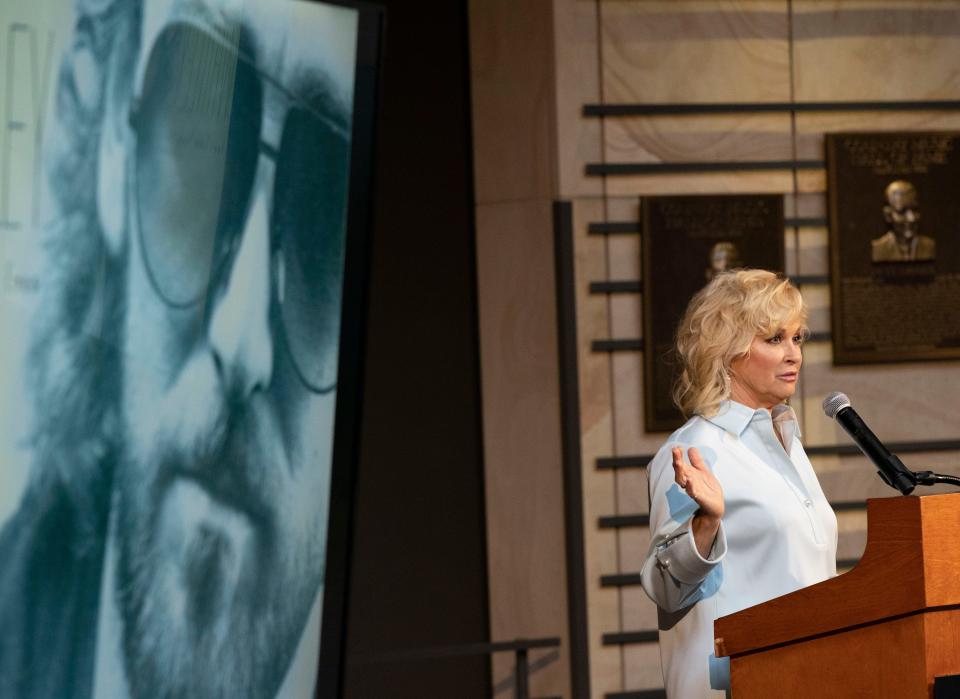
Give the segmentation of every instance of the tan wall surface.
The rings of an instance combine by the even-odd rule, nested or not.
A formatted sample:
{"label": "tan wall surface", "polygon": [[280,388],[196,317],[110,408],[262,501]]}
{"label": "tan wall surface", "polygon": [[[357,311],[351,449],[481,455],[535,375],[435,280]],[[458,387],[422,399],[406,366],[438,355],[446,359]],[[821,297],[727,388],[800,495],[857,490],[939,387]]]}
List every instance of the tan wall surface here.
{"label": "tan wall surface", "polygon": [[[647,513],[646,474],[642,468],[597,469],[597,458],[652,454],[666,435],[643,430],[642,352],[595,352],[592,340],[641,338],[641,299],[639,293],[590,294],[590,282],[640,280],[639,234],[588,234],[590,223],[638,221],[641,194],[783,193],[787,217],[825,218],[825,170],[587,176],[586,164],[823,159],[824,133],[846,130],[960,130],[960,111],[757,113],[675,116],[583,117],[584,104],[960,99],[960,0],[530,0],[472,0],[471,5],[478,253],[493,637],[566,633],[565,593],[555,585],[564,575],[562,492],[550,201],[565,198],[573,204],[586,577],[592,697],[662,686],[655,643],[603,644],[603,634],[656,629],[656,609],[637,585],[600,586],[601,575],[637,573],[650,540],[646,527],[600,527],[600,517]],[[877,433],[888,442],[960,439],[960,412],[950,409],[951,396],[960,391],[960,362],[833,367],[829,340],[809,343],[796,404],[807,445],[847,444],[848,438],[821,413],[820,402],[828,391],[845,390]],[[817,456],[813,460],[828,498],[837,503],[892,494],[862,457]],[[827,227],[807,225],[784,230],[788,274],[825,277],[829,272]],[[865,542],[865,512],[841,510],[839,559],[857,559]],[[829,285],[813,282],[802,287],[814,332],[830,331]],[[903,460],[916,469],[956,470],[958,452],[906,453]],[[563,661],[547,665],[534,692],[568,695]],[[501,688],[510,671],[501,662],[494,671]]]}
{"label": "tan wall surface", "polygon": [[[482,294],[480,317],[491,640],[561,636],[567,649],[566,596],[558,377],[555,315],[550,312],[554,295],[552,259],[539,253],[550,244],[551,214],[549,202],[535,201],[477,206],[479,284]],[[531,676],[531,689],[540,696],[567,693],[569,667],[564,653]],[[512,694],[513,656],[507,652],[494,657],[494,685]],[[546,653],[531,653],[533,663]]]}
{"label": "tan wall surface", "polygon": [[[490,636],[493,641],[560,636],[561,650],[531,651],[530,689],[534,696],[569,696],[570,691],[557,336],[551,205],[556,195],[557,169],[553,13],[550,0],[516,3],[509,0],[470,1],[471,79],[473,114],[478,288],[489,580]],[[493,659],[494,696],[514,696],[514,656],[500,652]]]}
{"label": "tan wall surface", "polygon": [[[598,0],[603,103],[789,102],[812,101],[959,99],[960,2],[839,2],[810,0],[704,1]],[[824,159],[824,133],[843,130],[927,130],[960,128],[960,111],[838,112],[603,117],[602,160],[585,162],[636,163]],[[885,364],[834,368],[829,340],[809,343],[796,400],[807,445],[848,444],[848,438],[821,413],[820,402],[831,390],[845,390],[874,430],[889,442],[960,439],[960,413],[945,406],[944,398],[960,390],[960,362]],[[826,217],[825,171],[778,171],[602,176],[604,218],[593,218],[599,204],[582,196],[573,202],[590,222],[639,220],[638,196],[648,194],[767,192],[784,193],[786,216]],[[581,331],[598,333],[581,340],[580,362],[599,363],[589,339],[642,337],[640,294],[589,295],[589,281],[640,280],[640,235],[583,236],[583,265],[595,271],[605,266],[607,276],[586,278],[577,291],[588,299],[580,306]],[[582,373],[581,395],[610,396],[606,410],[593,405],[594,425],[605,424],[612,450],[601,457],[653,454],[667,435],[643,431],[642,352],[620,351],[601,355],[609,360],[609,373]],[[592,664],[593,694],[661,687],[656,644],[635,643],[604,649],[603,662]],[[656,629],[655,607],[637,586],[602,587],[592,578],[590,608],[605,625],[599,633]],[[822,456],[812,459],[831,502],[855,501],[892,494],[863,457]],[[585,490],[585,510],[603,515],[645,514],[648,510],[644,469],[598,470],[584,450],[584,482],[613,480],[616,495],[605,513],[610,494]],[[588,517],[587,548],[594,560],[616,559],[617,566],[602,573],[637,573],[650,539],[645,527],[600,528]],[[829,273],[827,227],[808,226],[785,229],[787,272],[792,275],[825,276]],[[865,543],[865,512],[841,511],[839,559],[857,559]],[[815,332],[830,332],[829,285],[808,283],[802,290],[811,310],[810,325]],[[956,471],[957,452],[903,454],[904,460],[917,469]],[[620,618],[608,622],[610,591],[616,592]],[[618,651],[620,667],[613,667],[610,650]],[[592,309],[589,324],[583,315],[587,306]],[[606,312],[606,324],[592,314]]]}

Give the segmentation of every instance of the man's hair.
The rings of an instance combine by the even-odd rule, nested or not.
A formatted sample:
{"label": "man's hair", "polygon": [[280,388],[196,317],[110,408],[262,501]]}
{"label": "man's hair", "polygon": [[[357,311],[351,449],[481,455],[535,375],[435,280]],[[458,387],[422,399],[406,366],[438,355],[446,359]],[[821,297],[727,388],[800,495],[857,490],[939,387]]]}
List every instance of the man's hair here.
{"label": "man's hair", "polygon": [[708,417],[716,413],[721,402],[729,397],[731,389],[729,369],[735,359],[747,354],[754,339],[759,335],[771,334],[793,322],[805,323],[808,311],[799,291],[786,279],[770,271],[749,269],[720,273],[691,299],[677,331],[676,350],[682,369],[674,387],[674,401],[685,415],[700,414]]}
{"label": "man's hair", "polygon": [[[30,341],[27,378],[33,401],[34,422],[31,433],[33,461],[22,507],[41,516],[49,504],[65,497],[74,510],[78,530],[72,534],[80,549],[94,544],[106,522],[110,494],[112,457],[121,381],[118,342],[122,329],[123,254],[105,243],[98,206],[99,156],[105,118],[111,107],[128,101],[133,67],[139,44],[140,3],[120,0],[82,0],[77,3],[74,35],[61,61],[55,87],[53,115],[45,135],[43,162],[45,191],[42,234],[46,263],[39,306]],[[124,189],[119,186],[109,195],[122,197]]]}
{"label": "man's hair", "polygon": [[888,184],[884,191],[885,201],[890,202],[893,194],[896,190],[903,190],[906,192],[912,192],[916,197],[916,189],[913,184],[905,180],[895,180]]}

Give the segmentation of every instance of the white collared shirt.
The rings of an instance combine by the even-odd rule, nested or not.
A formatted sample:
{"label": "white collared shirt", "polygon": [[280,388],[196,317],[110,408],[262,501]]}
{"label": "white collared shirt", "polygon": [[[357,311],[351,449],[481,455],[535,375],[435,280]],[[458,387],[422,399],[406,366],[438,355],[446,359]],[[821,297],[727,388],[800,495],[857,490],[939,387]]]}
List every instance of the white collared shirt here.
{"label": "white collared shirt", "polygon": [[[798,438],[800,434],[794,411],[786,405],[754,410],[734,401],[724,401],[715,417],[695,416],[668,438],[649,465],[651,545],[642,569],[643,588],[658,606],[661,665],[668,698],[723,697],[729,685],[728,659],[714,657],[713,622],[717,618],[836,576],[837,521]],[[680,445],[686,457],[688,448],[695,445],[723,487],[725,510],[719,531],[708,559],[697,552],[690,525],[698,505],[675,484],[671,449]]]}

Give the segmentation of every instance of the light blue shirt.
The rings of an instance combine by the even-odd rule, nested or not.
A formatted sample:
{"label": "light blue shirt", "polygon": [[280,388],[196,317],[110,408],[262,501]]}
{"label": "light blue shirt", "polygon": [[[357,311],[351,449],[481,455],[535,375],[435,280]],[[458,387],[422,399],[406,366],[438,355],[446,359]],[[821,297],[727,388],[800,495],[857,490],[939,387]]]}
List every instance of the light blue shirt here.
{"label": "light blue shirt", "polygon": [[[799,440],[800,433],[793,410],[786,405],[754,410],[734,401],[723,401],[718,414],[709,418],[695,416],[669,437],[649,465],[651,545],[642,569],[643,588],[658,605],[661,663],[667,695],[672,699],[721,698],[729,686],[728,659],[714,656],[713,623],[715,619],[824,580],[836,575],[837,522]],[[680,445],[686,458],[689,447],[696,446],[723,488],[725,511],[716,540],[707,559],[697,551],[690,526],[698,505],[675,483],[671,449]]]}

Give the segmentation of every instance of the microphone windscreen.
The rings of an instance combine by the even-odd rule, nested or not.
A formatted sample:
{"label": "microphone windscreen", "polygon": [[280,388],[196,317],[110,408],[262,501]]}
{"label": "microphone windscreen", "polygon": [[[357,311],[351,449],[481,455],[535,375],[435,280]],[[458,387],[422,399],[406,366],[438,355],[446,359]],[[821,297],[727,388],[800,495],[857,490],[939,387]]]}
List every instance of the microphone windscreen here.
{"label": "microphone windscreen", "polygon": [[833,392],[824,399],[822,406],[825,413],[829,418],[834,419],[839,411],[847,407],[852,406],[847,396],[841,392]]}

